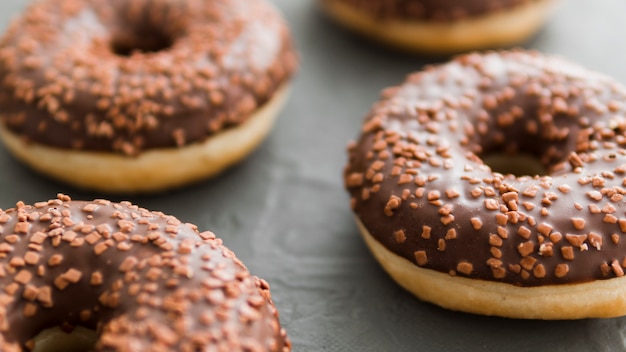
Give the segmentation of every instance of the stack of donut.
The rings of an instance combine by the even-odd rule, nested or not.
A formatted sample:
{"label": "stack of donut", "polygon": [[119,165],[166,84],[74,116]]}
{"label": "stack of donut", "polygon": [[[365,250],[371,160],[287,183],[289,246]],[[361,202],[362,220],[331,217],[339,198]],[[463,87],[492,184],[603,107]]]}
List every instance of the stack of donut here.
{"label": "stack of donut", "polygon": [[159,0],[76,0],[68,1],[44,0],[35,2],[12,24],[0,41],[0,136],[15,156],[33,168],[54,178],[80,187],[102,191],[132,193],[157,191],[179,186],[211,176],[242,159],[263,140],[285,99],[289,81],[297,65],[294,50],[286,24],[274,8],[265,1],[230,0],[220,1],[189,0],[181,1]]}
{"label": "stack of donut", "polygon": [[[402,85],[385,90],[366,118],[360,139],[349,147],[349,162],[345,170],[345,182],[360,229],[375,256],[396,281],[420,298],[454,310],[516,318],[561,319],[622,316],[626,314],[626,149],[626,89],[611,79],[556,57],[521,51],[463,55],[450,62],[410,75]],[[517,176],[496,172],[481,159],[495,153],[513,156],[524,152],[540,162],[547,171],[545,175]]]}
{"label": "stack of donut", "polygon": [[320,0],[322,7],[329,16],[348,28],[386,44],[406,50],[434,54],[442,54],[487,48],[506,46],[521,43],[539,30],[552,10],[556,0]]}

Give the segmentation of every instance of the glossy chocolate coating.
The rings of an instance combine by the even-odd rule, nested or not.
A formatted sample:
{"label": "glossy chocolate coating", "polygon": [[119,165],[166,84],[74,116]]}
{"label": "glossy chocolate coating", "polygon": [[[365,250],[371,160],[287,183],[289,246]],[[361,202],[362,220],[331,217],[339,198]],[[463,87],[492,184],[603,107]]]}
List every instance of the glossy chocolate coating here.
{"label": "glossy chocolate coating", "polygon": [[[409,76],[402,85],[385,90],[366,118],[360,139],[349,148],[349,162],[345,170],[345,182],[351,196],[354,212],[373,236],[391,251],[422,267],[450,274],[527,286],[586,282],[624,275],[626,252],[626,205],[624,201],[626,164],[626,122],[624,105],[626,90],[613,80],[558,58],[520,51],[463,55],[450,62]],[[480,158],[494,153],[527,153],[537,158],[548,171],[548,175],[519,176],[496,174]]]}

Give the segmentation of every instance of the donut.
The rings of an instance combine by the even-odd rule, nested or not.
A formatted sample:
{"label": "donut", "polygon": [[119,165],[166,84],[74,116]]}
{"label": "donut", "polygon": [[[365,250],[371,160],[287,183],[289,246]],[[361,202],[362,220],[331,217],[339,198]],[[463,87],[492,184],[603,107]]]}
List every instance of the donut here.
{"label": "donut", "polygon": [[539,30],[553,9],[556,0],[320,0],[321,7],[328,16],[347,28],[378,41],[403,50],[438,55],[480,49],[514,45],[523,42]]}
{"label": "donut", "polygon": [[[572,319],[626,315],[626,199],[626,89],[614,80],[561,58],[531,51],[513,50],[467,54],[408,76],[404,84],[384,90],[366,118],[359,139],[349,145],[344,178],[359,229],[374,256],[396,282],[422,300],[453,310],[478,314],[531,319]],[[520,164],[517,174],[501,171],[499,164],[486,162],[495,156]],[[534,175],[524,163],[530,161],[544,171]]]}
{"label": "donut", "polygon": [[268,283],[251,275],[244,265],[211,231],[199,232],[195,225],[183,223],[175,217],[141,208],[128,202],[114,203],[108,200],[74,201],[62,194],[55,199],[27,205],[19,201],[15,207],[0,213],[0,350],[10,352],[43,348],[36,337],[43,330],[60,327],[59,335],[78,327],[94,330],[97,336],[95,346],[80,350],[111,351],[290,351],[290,342],[280,325],[277,312],[272,302]]}
{"label": "donut", "polygon": [[34,3],[12,23],[0,41],[0,136],[14,156],[34,169],[55,179],[82,188],[113,193],[141,193],[165,190],[208,178],[241,160],[255,149],[268,133],[277,114],[285,101],[291,77],[297,68],[297,59],[287,25],[272,5],[265,1],[229,0],[214,1],[196,0],[175,1],[171,0],[42,0]]}

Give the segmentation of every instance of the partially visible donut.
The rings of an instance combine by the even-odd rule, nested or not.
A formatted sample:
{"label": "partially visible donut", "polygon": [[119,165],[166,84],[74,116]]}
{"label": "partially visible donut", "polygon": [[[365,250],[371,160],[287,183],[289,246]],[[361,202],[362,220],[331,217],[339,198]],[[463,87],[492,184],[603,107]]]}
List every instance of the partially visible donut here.
{"label": "partially visible donut", "polygon": [[[463,55],[446,64],[431,67],[409,76],[402,85],[384,90],[380,101],[375,104],[364,123],[360,139],[349,147],[349,161],[345,171],[345,182],[360,229],[375,256],[398,283],[422,299],[454,310],[516,318],[561,319],[622,316],[626,313],[626,151],[626,89],[615,81],[559,58],[533,52],[512,51]],[[495,172],[480,159],[496,153],[512,156],[524,153],[539,161],[547,171],[545,175],[517,176]]]}
{"label": "partially visible donut", "polygon": [[111,192],[149,192],[175,187],[212,176],[247,156],[266,136],[286,97],[288,84],[297,66],[296,54],[286,24],[279,14],[267,1],[227,0],[215,1],[193,0],[174,1],[170,0],[42,0],[34,3],[12,23],[0,42],[0,135],[15,156],[33,168],[54,178],[80,187]]}
{"label": "partially visible donut", "polygon": [[98,335],[95,351],[290,351],[290,343],[280,325],[277,312],[271,300],[268,283],[251,275],[242,263],[210,232],[198,232],[196,226],[182,223],[174,217],[140,208],[127,202],[115,203],[106,200],[74,201],[61,194],[58,199],[37,203],[31,206],[19,202],[15,208],[0,212],[0,350],[9,352],[35,348],[35,336],[44,329],[60,326],[65,329],[80,326],[95,330]]}
{"label": "partially visible donut", "polygon": [[338,0],[320,0],[323,9],[334,19],[348,28],[386,44],[406,50],[434,54],[442,54],[486,48],[492,48],[517,44],[527,39],[539,30],[552,10],[556,0]]}

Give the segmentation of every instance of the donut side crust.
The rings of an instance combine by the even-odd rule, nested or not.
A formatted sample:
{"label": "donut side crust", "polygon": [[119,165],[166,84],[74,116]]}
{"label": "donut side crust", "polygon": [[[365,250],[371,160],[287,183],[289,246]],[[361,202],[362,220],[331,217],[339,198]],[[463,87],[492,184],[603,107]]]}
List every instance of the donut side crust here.
{"label": "donut side crust", "polygon": [[390,251],[373,237],[357,217],[356,220],[358,228],[371,252],[387,273],[401,286],[422,300],[452,310],[485,315],[521,319],[532,319],[555,320],[593,318],[610,318],[626,315],[626,276],[603,280],[574,284],[519,287],[511,284],[466,278],[419,267]]}
{"label": "donut side crust", "polygon": [[80,188],[112,193],[141,193],[162,191],[198,181],[215,175],[242,160],[260,144],[270,131],[275,119],[285,103],[289,94],[289,84],[284,84],[276,93],[273,98],[260,108],[244,123],[216,134],[203,142],[188,145],[178,148],[165,148],[144,151],[136,157],[103,152],[93,152],[78,150],[61,149],[25,141],[0,124],[0,136],[9,150],[20,160],[34,169],[57,180]]}
{"label": "donut side crust", "polygon": [[412,51],[433,54],[442,54],[489,48],[508,46],[520,43],[532,36],[544,23],[556,4],[558,0],[544,0],[521,5],[512,9],[492,14],[464,19],[451,23],[443,23],[420,20],[413,20],[409,21],[392,19],[381,21],[340,1],[330,0],[320,0],[321,6],[328,15],[344,26],[356,32],[405,51]]}

